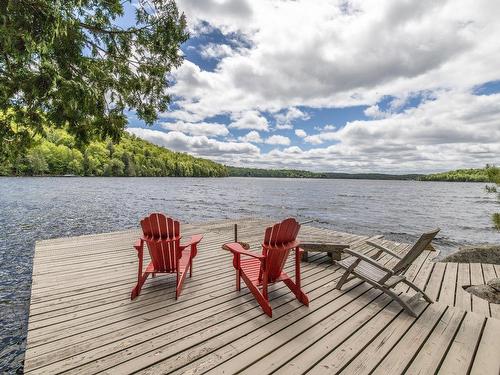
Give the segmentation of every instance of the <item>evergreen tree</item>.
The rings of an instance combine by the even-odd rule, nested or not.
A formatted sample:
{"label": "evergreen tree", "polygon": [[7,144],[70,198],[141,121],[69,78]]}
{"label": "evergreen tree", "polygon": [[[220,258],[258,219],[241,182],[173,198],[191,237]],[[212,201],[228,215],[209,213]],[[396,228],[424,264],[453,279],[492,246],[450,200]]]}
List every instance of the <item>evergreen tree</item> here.
{"label": "evergreen tree", "polygon": [[109,153],[109,157],[111,158],[113,157],[115,148],[113,142],[109,141],[108,142],[106,146],[107,149]]}
{"label": "evergreen tree", "polygon": [[[93,137],[119,139],[127,123],[126,110],[135,110],[138,116],[148,124],[152,124],[157,118],[157,113],[167,111],[170,98],[168,94],[169,74],[173,68],[180,66],[183,58],[178,47],[188,39],[185,16],[178,11],[174,0],[135,1],[131,0],[1,0],[0,5],[0,122],[0,161],[9,156],[15,161],[32,142],[34,135],[43,134],[43,126],[48,122],[57,127],[65,127],[78,143],[88,143]],[[124,28],[119,19],[124,15],[126,5],[135,8],[135,23]]]}
{"label": "evergreen tree", "polygon": [[132,177],[136,176],[135,170],[134,163],[130,156],[128,152],[124,152],[122,155],[122,161],[124,165],[124,175],[127,176]]}

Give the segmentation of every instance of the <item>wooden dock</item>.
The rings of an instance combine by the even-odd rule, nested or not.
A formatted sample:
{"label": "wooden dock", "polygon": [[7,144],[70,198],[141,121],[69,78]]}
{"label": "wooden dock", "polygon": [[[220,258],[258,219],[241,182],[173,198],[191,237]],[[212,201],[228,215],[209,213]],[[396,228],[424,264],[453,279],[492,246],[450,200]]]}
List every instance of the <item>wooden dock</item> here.
{"label": "wooden dock", "polygon": [[[282,283],[270,288],[273,319],[265,315],[246,288],[236,293],[230,254],[221,249],[221,243],[233,241],[233,221],[182,226],[184,237],[200,232],[206,234],[194,263],[192,279],[187,279],[180,299],[175,301],[174,275],[164,275],[147,281],[140,296],[130,302],[130,292],[136,281],[137,257],[132,245],[139,231],[127,231],[98,235],[42,241],[36,244],[25,368],[25,373],[44,374],[69,373],[92,374],[98,373],[121,374],[129,373],[162,374],[225,374],[242,373],[263,375],[268,373],[291,374],[307,373],[314,374],[401,374],[500,374],[500,305],[489,304],[463,291],[460,285],[481,283],[500,274],[500,267],[484,264],[433,263],[434,252],[424,252],[405,274],[438,302],[430,305],[422,301],[417,306],[419,318],[411,317],[385,295],[358,280],[353,280],[340,291],[333,288],[342,272],[323,254],[310,255],[309,261],[302,263],[303,287],[311,300],[309,308],[300,304]],[[352,248],[369,253],[373,251],[363,242],[369,237],[331,231],[304,224],[299,237],[337,237],[350,244]],[[238,222],[238,239],[257,246],[269,221],[248,219]],[[408,248],[406,244],[384,241],[385,245],[401,254]],[[398,291],[405,296],[409,291],[402,287]]]}

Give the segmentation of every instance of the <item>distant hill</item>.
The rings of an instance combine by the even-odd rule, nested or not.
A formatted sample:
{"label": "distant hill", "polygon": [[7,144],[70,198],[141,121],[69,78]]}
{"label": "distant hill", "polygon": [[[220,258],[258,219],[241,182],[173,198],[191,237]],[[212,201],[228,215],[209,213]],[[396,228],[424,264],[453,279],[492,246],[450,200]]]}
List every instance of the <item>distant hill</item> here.
{"label": "distant hill", "polygon": [[487,168],[480,168],[478,169],[461,169],[445,172],[426,175],[419,177],[419,180],[424,181],[438,181],[461,182],[488,182],[489,180],[487,172]]}
{"label": "distant hill", "polygon": [[312,172],[303,170],[283,169],[269,169],[249,168],[226,166],[230,177],[265,177],[288,178],[307,178],[330,179],[363,179],[386,180],[415,180],[424,175],[415,174],[400,175],[371,173],[361,173],[357,174],[343,173],[317,172]]}
{"label": "distant hill", "polygon": [[94,141],[84,147],[77,147],[74,137],[62,129],[56,129],[48,127],[45,131],[44,137],[38,137],[33,145],[26,154],[11,158],[0,164],[0,175],[8,176],[61,175],[94,176],[152,176],[223,177],[227,176],[227,170],[225,166],[209,160],[194,157],[184,153],[174,152],[146,141],[124,132],[119,144],[114,144],[110,142]]}
{"label": "distant hill", "polygon": [[46,127],[44,137],[38,137],[26,154],[11,158],[0,163],[0,176],[48,176],[52,175],[101,176],[144,176],[227,177],[266,177],[289,178],[347,179],[398,180],[488,182],[487,168],[477,169],[463,169],[426,175],[416,174],[406,174],[402,175],[373,173],[347,173],[313,172],[304,170],[247,168],[227,166],[205,159],[197,158],[185,153],[175,152],[151,143],[125,132],[122,136],[120,143],[115,144],[110,141],[94,141],[82,148],[77,145],[73,136],[64,130]]}

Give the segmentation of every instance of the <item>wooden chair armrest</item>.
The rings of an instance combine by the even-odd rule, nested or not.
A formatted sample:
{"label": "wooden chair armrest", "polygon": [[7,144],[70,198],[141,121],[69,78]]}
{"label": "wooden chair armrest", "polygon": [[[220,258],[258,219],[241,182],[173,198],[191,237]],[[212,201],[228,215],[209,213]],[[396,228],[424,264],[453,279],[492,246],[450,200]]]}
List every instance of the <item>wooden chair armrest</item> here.
{"label": "wooden chair armrest", "polygon": [[180,249],[182,250],[193,245],[195,245],[199,243],[202,240],[203,236],[204,235],[198,234],[197,235],[193,235],[190,240],[187,244],[182,244],[180,245]]}
{"label": "wooden chair armrest", "polygon": [[381,245],[374,242],[368,240],[366,243],[367,244],[380,250],[398,259],[402,259],[402,256]]}
{"label": "wooden chair armrest", "polygon": [[238,254],[245,255],[262,260],[264,260],[265,256],[253,253],[246,250],[238,243],[226,243],[225,246],[234,254]]}
{"label": "wooden chair armrest", "polygon": [[391,275],[394,275],[393,271],[385,267],[375,260],[365,255],[353,250],[349,249],[346,249],[343,251],[355,257],[372,265],[386,272]]}

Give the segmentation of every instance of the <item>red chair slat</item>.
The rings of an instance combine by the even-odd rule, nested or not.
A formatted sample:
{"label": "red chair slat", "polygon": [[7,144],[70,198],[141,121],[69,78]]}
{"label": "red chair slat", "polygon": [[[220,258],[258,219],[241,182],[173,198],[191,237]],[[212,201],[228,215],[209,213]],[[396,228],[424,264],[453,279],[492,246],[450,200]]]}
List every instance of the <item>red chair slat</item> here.
{"label": "red chair slat", "polygon": [[159,237],[164,240],[167,239],[168,239],[168,221],[172,219],[168,218],[164,217],[166,216],[159,214],[157,214],[155,215],[158,221],[159,231]]}

